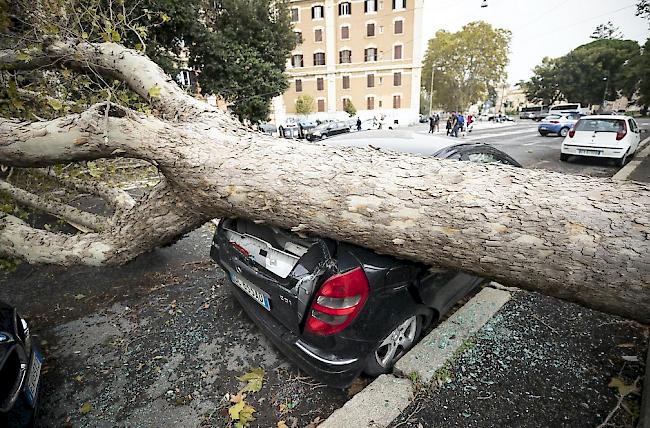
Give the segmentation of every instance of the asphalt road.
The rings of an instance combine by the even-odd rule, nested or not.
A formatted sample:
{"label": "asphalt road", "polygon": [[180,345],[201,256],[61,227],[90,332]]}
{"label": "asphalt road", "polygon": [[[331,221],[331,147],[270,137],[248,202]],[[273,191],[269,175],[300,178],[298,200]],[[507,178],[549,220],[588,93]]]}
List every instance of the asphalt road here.
{"label": "asphalt road", "polygon": [[[428,124],[421,124],[413,127],[396,130],[381,130],[354,132],[324,140],[324,144],[342,146],[370,146],[425,155],[431,155],[443,147],[462,142],[481,142],[490,144],[509,154],[526,168],[545,169],[563,173],[605,177],[612,177],[620,168],[611,160],[586,157],[582,158],[572,157],[569,162],[560,162],[560,146],[563,138],[556,136],[542,137],[537,131],[538,123],[530,121],[520,121],[500,125],[479,123],[474,131],[458,138],[446,137],[444,128],[440,133],[428,134]],[[650,119],[643,119],[638,121],[642,130],[650,131]],[[647,132],[642,135],[642,139],[650,136]]]}

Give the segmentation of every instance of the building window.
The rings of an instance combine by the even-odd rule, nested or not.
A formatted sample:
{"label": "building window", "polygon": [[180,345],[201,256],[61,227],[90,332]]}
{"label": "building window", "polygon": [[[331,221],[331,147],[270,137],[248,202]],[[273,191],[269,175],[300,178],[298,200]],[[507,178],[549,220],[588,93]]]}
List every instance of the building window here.
{"label": "building window", "polygon": [[401,96],[399,95],[394,95],[393,98],[393,108],[396,109],[402,108],[401,107]]}
{"label": "building window", "polygon": [[350,87],[350,76],[343,76],[342,79],[342,88],[345,89],[349,89]]}
{"label": "building window", "polygon": [[405,9],[406,7],[406,0],[392,0],[392,6],[393,10],[400,9]]}
{"label": "building window", "polygon": [[325,110],[325,100],[323,99],[318,99],[317,102],[317,111],[320,112],[324,112]]}
{"label": "building window", "polygon": [[342,64],[347,63],[351,63],[351,50],[343,50],[339,52],[339,63]]}
{"label": "building window", "polygon": [[296,79],[295,82],[295,88],[296,92],[302,92],[303,89],[302,84],[302,80],[300,79]]}
{"label": "building window", "polygon": [[351,3],[349,2],[343,2],[338,5],[338,8],[339,16],[346,16],[351,15]]}
{"label": "building window", "polygon": [[349,26],[342,26],[341,29],[341,39],[349,39]]}
{"label": "building window", "polygon": [[320,5],[318,6],[313,6],[311,10],[312,12],[312,19],[322,19],[324,16],[324,6]]}
{"label": "building window", "polygon": [[375,81],[374,76],[375,78],[374,74],[368,74],[367,77],[367,87],[369,87],[370,88],[375,86]]}
{"label": "building window", "polygon": [[403,34],[403,20],[396,20],[394,23],[394,34]]}
{"label": "building window", "polygon": [[302,67],[304,66],[303,59],[303,55],[299,54],[297,54],[292,56],[291,61],[292,67]]}
{"label": "building window", "polygon": [[315,42],[322,42],[323,40],[323,30],[321,29],[315,29],[314,32],[314,36]]}
{"label": "building window", "polygon": [[402,45],[398,45],[394,46],[394,52],[393,59],[402,59]]}
{"label": "building window", "polygon": [[377,61],[377,49],[375,48],[366,48],[364,52],[364,61],[367,62]]}
{"label": "building window", "polygon": [[374,108],[374,97],[367,97],[367,110],[373,110]]}
{"label": "building window", "polygon": [[367,36],[370,37],[374,37],[375,35],[375,24],[373,23],[367,23]]}
{"label": "building window", "polygon": [[320,66],[325,65],[325,53],[321,52],[317,53],[314,53],[313,58],[314,62],[314,66]]}
{"label": "building window", "polygon": [[299,31],[294,31],[294,34],[296,39],[296,43],[298,44],[302,44],[303,39],[302,38],[302,33]]}
{"label": "building window", "polygon": [[291,22],[299,22],[299,8],[291,8]]}
{"label": "building window", "polygon": [[320,91],[324,90],[324,79],[319,77],[318,79],[317,77],[317,90]]}
{"label": "building window", "polygon": [[364,0],[364,12],[366,13],[377,12],[377,1],[375,0]]}
{"label": "building window", "polygon": [[402,77],[402,73],[400,72],[395,72],[393,76],[394,77],[393,81],[393,85],[396,86],[401,86]]}

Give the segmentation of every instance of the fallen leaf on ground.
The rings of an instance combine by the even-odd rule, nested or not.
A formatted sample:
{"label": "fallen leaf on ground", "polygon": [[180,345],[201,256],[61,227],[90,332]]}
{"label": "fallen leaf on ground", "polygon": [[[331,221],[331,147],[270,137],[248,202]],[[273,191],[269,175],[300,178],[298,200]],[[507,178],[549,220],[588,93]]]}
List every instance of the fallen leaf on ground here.
{"label": "fallen leaf on ground", "polygon": [[83,375],[78,375],[73,378],[76,382],[81,383],[83,380]]}
{"label": "fallen leaf on ground", "polygon": [[288,427],[283,419],[282,421],[278,421],[277,426],[277,428],[288,428]]}
{"label": "fallen leaf on ground", "polygon": [[352,397],[364,389],[367,384],[367,382],[360,378],[357,378],[348,389],[347,392],[348,397]]}
{"label": "fallen leaf on ground", "polygon": [[239,380],[248,383],[240,392],[258,392],[262,388],[265,372],[263,369],[258,367],[245,374],[236,378]]}
{"label": "fallen leaf on ground", "polygon": [[619,394],[623,397],[633,392],[638,388],[633,384],[626,384],[625,381],[618,377],[613,377],[610,381],[608,385],[611,388],[617,388]]}
{"label": "fallen leaf on ground", "polygon": [[86,297],[84,294],[76,294],[74,297],[75,300],[80,300]]}
{"label": "fallen leaf on ground", "polygon": [[255,420],[254,414],[256,410],[251,406],[247,404],[244,400],[242,400],[232,406],[228,409],[228,413],[231,419],[231,420],[235,421],[235,428],[243,428],[248,426],[250,422]]}
{"label": "fallen leaf on ground", "polygon": [[239,392],[239,393],[230,397],[230,402],[234,403],[238,403],[244,400],[246,396],[246,395],[241,392]]}
{"label": "fallen leaf on ground", "polygon": [[316,417],[313,421],[308,424],[305,428],[315,428],[322,423],[322,419],[320,417]]}
{"label": "fallen leaf on ground", "polygon": [[91,404],[88,402],[86,402],[80,407],[79,412],[83,415],[84,415],[88,414],[91,410]]}

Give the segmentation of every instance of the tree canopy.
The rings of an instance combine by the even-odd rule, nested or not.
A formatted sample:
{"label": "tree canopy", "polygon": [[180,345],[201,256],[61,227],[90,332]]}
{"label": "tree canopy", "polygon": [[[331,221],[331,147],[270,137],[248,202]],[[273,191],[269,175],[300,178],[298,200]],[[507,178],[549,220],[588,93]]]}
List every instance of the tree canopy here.
{"label": "tree canopy", "polygon": [[[289,84],[284,74],[286,59],[296,43],[289,17],[286,0],[260,0],[253,2],[246,0],[189,0],[181,2],[174,0],[144,0],[132,3],[121,0],[79,0],[72,2],[37,2],[37,8],[25,0],[18,0],[7,5],[6,0],[0,0],[0,27],[10,28],[11,34],[4,39],[4,46],[14,47],[21,42],[27,56],[30,49],[38,51],[38,43],[29,43],[28,40],[41,40],[45,37],[63,37],[94,42],[118,42],[147,54],[171,76],[176,76],[181,68],[190,68],[197,71],[196,83],[204,95],[215,94],[225,100],[239,117],[253,120],[264,119],[268,115],[271,99],[285,90]],[[98,96],[115,95],[119,88],[110,88],[112,82],[89,76],[89,88]],[[122,101],[127,102],[128,95],[122,95]],[[14,19],[8,20],[9,10]]]}
{"label": "tree canopy", "polygon": [[486,22],[479,21],[467,24],[460,31],[453,33],[443,30],[438,31],[433,39],[429,40],[422,73],[422,87],[427,91],[431,91],[431,83],[432,69],[434,74],[433,91],[433,105],[443,106],[446,110],[463,110],[472,104],[485,99],[506,76],[505,69],[508,63],[508,54],[511,35],[509,30],[494,28]]}
{"label": "tree canopy", "polygon": [[601,104],[604,99],[616,99],[620,95],[632,97],[636,89],[635,76],[630,75],[629,70],[634,59],[640,56],[641,50],[637,42],[632,40],[623,40],[608,38],[600,38],[587,44],[578,47],[562,57],[553,59],[545,58],[540,65],[535,67],[533,77],[522,85],[530,101],[550,104],[557,100],[564,99],[571,102],[579,102],[584,105]]}

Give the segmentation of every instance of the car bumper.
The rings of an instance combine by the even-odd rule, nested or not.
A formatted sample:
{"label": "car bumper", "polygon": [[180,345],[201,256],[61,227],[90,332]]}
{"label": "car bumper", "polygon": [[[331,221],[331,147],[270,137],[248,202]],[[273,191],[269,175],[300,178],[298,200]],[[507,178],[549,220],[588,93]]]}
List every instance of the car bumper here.
{"label": "car bumper", "polygon": [[324,354],[303,341],[278,322],[268,313],[259,309],[259,305],[232,283],[228,277],[228,282],[234,295],[248,316],[258,327],[267,338],[285,355],[295,364],[314,378],[331,387],[338,388],[346,388],[359,376],[365,365],[365,361],[359,358],[342,358]]}
{"label": "car bumper", "polygon": [[546,125],[540,125],[537,130],[541,133],[559,133],[562,128],[569,128],[569,126],[565,125],[550,125],[544,124]]}
{"label": "car bumper", "polygon": [[585,156],[621,159],[629,149],[629,146],[619,147],[614,148],[610,147],[598,147],[581,145],[567,144],[563,144],[561,148],[561,153],[566,155]]}

